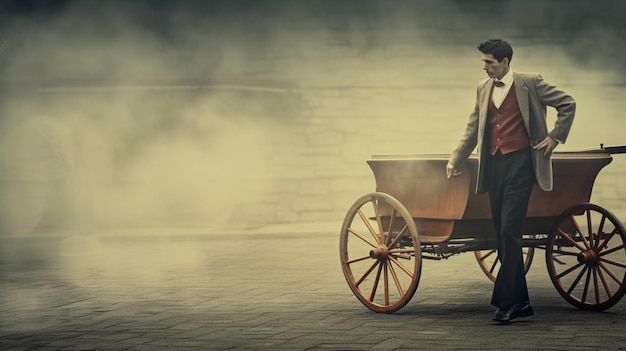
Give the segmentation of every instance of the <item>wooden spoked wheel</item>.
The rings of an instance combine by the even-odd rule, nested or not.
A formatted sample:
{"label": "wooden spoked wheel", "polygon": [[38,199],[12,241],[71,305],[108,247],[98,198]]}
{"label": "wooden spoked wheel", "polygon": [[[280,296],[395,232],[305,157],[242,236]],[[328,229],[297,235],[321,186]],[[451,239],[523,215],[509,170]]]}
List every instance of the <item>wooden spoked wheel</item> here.
{"label": "wooden spoked wheel", "polygon": [[[495,282],[498,273],[501,265],[497,253],[497,249],[492,249],[488,250],[480,250],[474,251],[475,256],[481,269],[489,279],[493,282]],[[534,247],[523,247],[522,251],[524,258],[524,266],[526,274],[529,270],[534,256]]]}
{"label": "wooden spoked wheel", "polygon": [[372,193],[363,196],[356,201],[347,213],[341,230],[340,243],[340,259],[344,275],[353,293],[364,305],[376,312],[392,313],[403,307],[411,298],[416,291],[421,273],[421,248],[415,223],[407,209],[396,198],[383,193]]}
{"label": "wooden spoked wheel", "polygon": [[571,304],[581,309],[601,311],[613,306],[621,299],[626,291],[626,236],[624,228],[620,221],[611,213],[599,206],[585,203],[573,206],[562,213],[553,230],[549,235],[546,247],[546,258],[548,271],[553,284],[562,297]]}

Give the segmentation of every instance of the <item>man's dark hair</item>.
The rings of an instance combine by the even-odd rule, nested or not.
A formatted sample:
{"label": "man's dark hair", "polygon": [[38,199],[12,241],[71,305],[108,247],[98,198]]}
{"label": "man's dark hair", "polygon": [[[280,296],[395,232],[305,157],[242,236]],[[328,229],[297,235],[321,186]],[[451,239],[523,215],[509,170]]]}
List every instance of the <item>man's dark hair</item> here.
{"label": "man's dark hair", "polygon": [[509,64],[512,59],[513,54],[513,50],[511,46],[507,41],[500,39],[490,39],[484,42],[483,42],[478,45],[478,50],[485,54],[492,54],[494,58],[501,62],[506,56],[509,60]]}

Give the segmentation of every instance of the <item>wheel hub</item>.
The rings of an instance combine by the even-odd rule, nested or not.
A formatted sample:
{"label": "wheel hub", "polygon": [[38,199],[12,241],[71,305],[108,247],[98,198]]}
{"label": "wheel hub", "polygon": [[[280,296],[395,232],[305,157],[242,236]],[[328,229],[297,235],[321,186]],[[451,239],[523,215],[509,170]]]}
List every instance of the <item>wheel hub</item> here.
{"label": "wheel hub", "polygon": [[386,245],[381,245],[371,250],[369,254],[370,258],[379,260],[380,261],[386,260],[389,254],[389,250]]}
{"label": "wheel hub", "polygon": [[577,259],[579,263],[584,263],[588,264],[591,263],[595,263],[597,260],[597,254],[595,250],[587,250],[582,252],[577,255]]}

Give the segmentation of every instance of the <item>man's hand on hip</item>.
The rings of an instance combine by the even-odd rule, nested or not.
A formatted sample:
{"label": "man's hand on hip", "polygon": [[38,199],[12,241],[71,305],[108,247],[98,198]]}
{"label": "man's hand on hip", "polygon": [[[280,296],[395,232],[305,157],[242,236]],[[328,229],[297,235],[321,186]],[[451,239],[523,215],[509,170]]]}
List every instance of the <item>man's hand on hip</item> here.
{"label": "man's hand on hip", "polygon": [[558,142],[548,135],[545,139],[533,147],[534,150],[544,149],[545,148],[544,152],[544,156],[549,156],[556,147],[558,144]]}

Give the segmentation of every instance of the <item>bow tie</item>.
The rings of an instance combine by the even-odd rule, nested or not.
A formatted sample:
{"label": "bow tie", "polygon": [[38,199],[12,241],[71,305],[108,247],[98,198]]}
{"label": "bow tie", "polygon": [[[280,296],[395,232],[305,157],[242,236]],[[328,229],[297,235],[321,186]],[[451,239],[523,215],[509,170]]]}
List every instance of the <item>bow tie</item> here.
{"label": "bow tie", "polygon": [[504,85],[506,84],[501,81],[497,79],[496,78],[494,83],[496,87],[501,87],[506,86]]}

